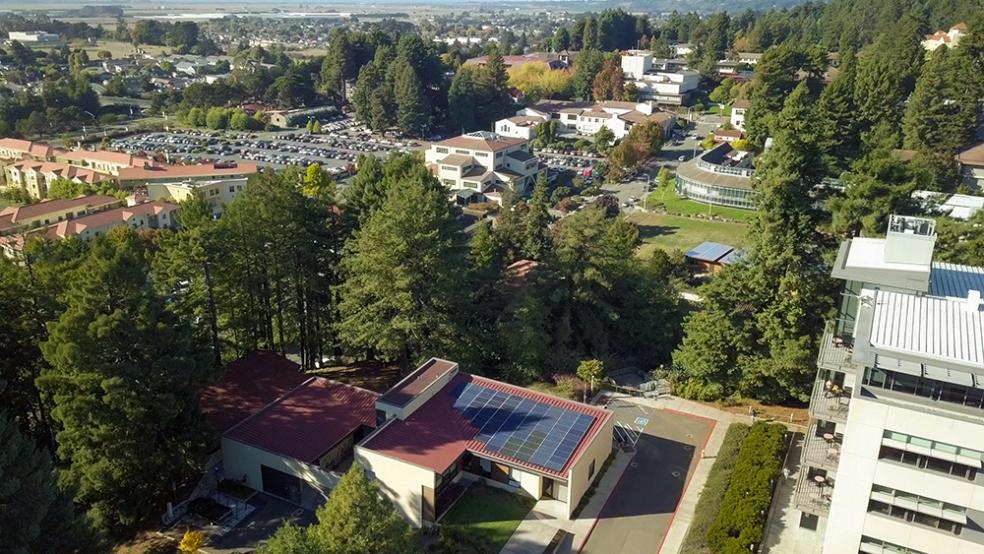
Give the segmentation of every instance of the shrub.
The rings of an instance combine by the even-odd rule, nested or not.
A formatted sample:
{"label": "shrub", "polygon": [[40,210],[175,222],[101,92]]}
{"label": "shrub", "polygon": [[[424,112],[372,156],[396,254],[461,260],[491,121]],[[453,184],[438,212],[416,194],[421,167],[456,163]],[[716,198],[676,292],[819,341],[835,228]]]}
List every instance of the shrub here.
{"label": "shrub", "polygon": [[762,544],[766,519],[772,500],[773,486],[781,472],[786,446],[786,429],[783,425],[758,422],[753,424],[742,446],[733,470],[731,480],[718,513],[707,533],[707,543],[714,554],[734,554],[745,553]]}
{"label": "shrub", "polygon": [[680,384],[674,392],[679,396],[692,400],[705,401],[714,401],[720,399],[723,394],[723,387],[717,383],[708,383],[699,379],[691,378]]}
{"label": "shrub", "polygon": [[730,483],[741,447],[749,432],[749,426],[739,423],[734,423],[729,426],[715,460],[712,466],[695,508],[694,518],[689,527],[681,551],[691,553],[708,553],[707,541],[707,532],[719,514],[724,497]]}

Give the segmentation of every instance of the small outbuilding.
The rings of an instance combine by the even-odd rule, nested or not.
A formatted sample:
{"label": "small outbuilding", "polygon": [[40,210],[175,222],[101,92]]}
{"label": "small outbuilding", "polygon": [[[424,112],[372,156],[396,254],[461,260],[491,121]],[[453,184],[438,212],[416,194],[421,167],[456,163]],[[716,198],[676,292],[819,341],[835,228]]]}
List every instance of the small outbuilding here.
{"label": "small outbuilding", "polygon": [[744,252],[732,246],[716,242],[706,241],[684,254],[694,273],[718,273],[725,267],[736,262],[743,256]]}

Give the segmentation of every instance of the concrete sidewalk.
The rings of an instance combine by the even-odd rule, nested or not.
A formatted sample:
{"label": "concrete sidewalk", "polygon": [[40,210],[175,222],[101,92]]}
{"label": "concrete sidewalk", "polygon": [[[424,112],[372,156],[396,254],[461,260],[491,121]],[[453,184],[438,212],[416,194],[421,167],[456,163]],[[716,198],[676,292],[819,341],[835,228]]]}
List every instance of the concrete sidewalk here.
{"label": "concrete sidewalk", "polygon": [[[499,554],[541,554],[560,529],[572,534],[564,544],[569,544],[570,552],[579,552],[596,522],[597,518],[616,485],[635,454],[634,450],[630,452],[617,451],[616,458],[599,482],[595,492],[576,520],[567,520],[561,512],[565,506],[559,501],[548,499],[538,501]],[[673,554],[679,551],[694,513],[695,506],[728,426],[733,422],[751,423],[751,417],[737,415],[695,402],[669,396],[655,400],[615,394],[610,398],[624,398],[647,407],[675,411],[717,421],[715,427],[679,503],[672,522],[659,551],[664,554]],[[562,548],[557,552],[567,552]]]}
{"label": "concrete sidewalk", "polygon": [[[559,530],[565,531],[571,535],[567,540],[571,552],[577,552],[589,533],[609,496],[634,455],[634,451],[628,452],[618,450],[613,461],[598,483],[595,492],[576,519],[570,521],[566,517],[566,507],[562,502],[550,499],[542,499],[536,503],[531,511],[521,523],[499,554],[542,554]],[[567,552],[562,549],[557,552]]]}

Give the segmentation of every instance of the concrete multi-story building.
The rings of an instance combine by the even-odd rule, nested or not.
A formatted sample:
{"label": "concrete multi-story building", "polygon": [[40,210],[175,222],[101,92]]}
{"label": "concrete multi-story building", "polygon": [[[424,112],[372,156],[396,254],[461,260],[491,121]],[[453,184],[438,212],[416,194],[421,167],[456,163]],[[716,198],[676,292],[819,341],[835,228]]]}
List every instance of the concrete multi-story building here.
{"label": "concrete multi-story building", "polygon": [[546,171],[546,167],[530,152],[528,140],[509,137],[486,131],[477,131],[431,144],[425,155],[425,162],[432,173],[452,191],[468,189],[483,193],[490,191],[500,191],[507,187],[519,194],[524,194],[533,187],[538,177]]}
{"label": "concrete multi-story building", "polygon": [[152,183],[172,183],[178,181],[208,181],[227,180],[247,178],[258,171],[256,163],[236,162],[218,162],[189,165],[174,165],[152,162],[139,166],[120,169],[118,175],[120,186],[131,186],[148,185]]}
{"label": "concrete multi-story building", "polygon": [[604,127],[612,131],[615,141],[625,137],[634,125],[652,121],[660,124],[664,131],[664,135],[668,137],[674,129],[676,118],[675,114],[656,108],[652,102],[626,102],[614,101],[592,102],[542,101],[518,111],[516,116],[500,120],[495,123],[495,132],[503,136],[530,140],[536,136],[535,127],[541,123],[551,120],[557,121],[557,135],[564,137],[592,136]]}
{"label": "concrete multi-story building", "polygon": [[699,85],[700,76],[698,72],[690,70],[668,70],[657,64],[650,52],[632,50],[622,55],[621,66],[627,83],[632,82],[639,92],[639,99],[644,100],[652,100],[659,104],[680,106],[689,104],[690,95]]}
{"label": "concrete multi-story building", "polygon": [[745,131],[745,124],[746,114],[750,106],[750,102],[745,99],[737,99],[731,104],[730,123],[734,128]]}
{"label": "concrete multi-story building", "polygon": [[151,160],[125,152],[118,152],[106,150],[89,150],[79,149],[77,150],[65,151],[55,150],[54,155],[55,161],[79,167],[90,169],[97,172],[117,176],[122,168],[141,167],[152,162]]}
{"label": "concrete multi-story building", "polygon": [[750,153],[736,150],[730,144],[724,143],[678,165],[676,177],[676,193],[682,197],[708,204],[747,209],[754,209],[757,195],[752,178],[754,174],[753,159]]}
{"label": "concrete multi-story building", "polygon": [[831,275],[844,281],[836,318],[826,328],[818,358],[818,371],[810,405],[811,423],[803,444],[801,466],[793,502],[801,512],[800,526],[823,532],[823,554],[863,553],[964,554],[984,552],[984,350],[984,314],[980,295],[984,287],[984,268],[932,261],[936,239],[934,220],[893,215],[885,238],[854,238],[841,244]]}
{"label": "concrete multi-story building", "polygon": [[7,165],[3,168],[6,187],[16,187],[24,189],[32,198],[41,199],[47,198],[49,184],[58,179],[65,179],[77,183],[83,183],[94,184],[111,179],[110,175],[84,168],[74,166],[63,163],[31,160],[22,160]]}
{"label": "concrete multi-story building", "polygon": [[62,41],[60,35],[38,30],[40,31],[10,31],[8,34],[8,40],[11,42],[15,41],[26,44],[58,44]]}

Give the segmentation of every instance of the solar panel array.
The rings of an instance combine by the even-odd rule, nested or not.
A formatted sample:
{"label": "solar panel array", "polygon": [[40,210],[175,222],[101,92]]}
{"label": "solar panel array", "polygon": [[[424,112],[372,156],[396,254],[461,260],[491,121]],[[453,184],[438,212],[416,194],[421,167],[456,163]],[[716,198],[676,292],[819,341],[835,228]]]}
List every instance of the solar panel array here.
{"label": "solar panel array", "polygon": [[562,470],[594,421],[592,416],[561,408],[512,394],[495,390],[472,383],[466,383],[453,404],[479,432],[475,438],[485,443],[487,450],[558,472]]}

